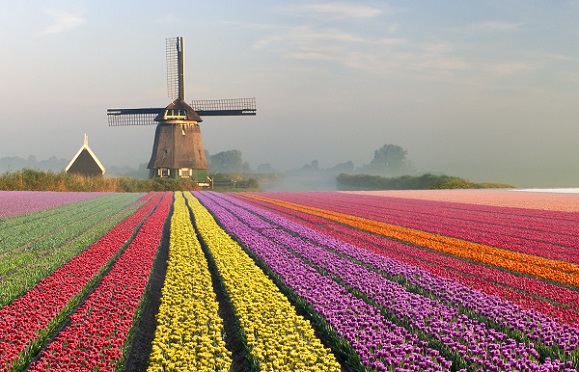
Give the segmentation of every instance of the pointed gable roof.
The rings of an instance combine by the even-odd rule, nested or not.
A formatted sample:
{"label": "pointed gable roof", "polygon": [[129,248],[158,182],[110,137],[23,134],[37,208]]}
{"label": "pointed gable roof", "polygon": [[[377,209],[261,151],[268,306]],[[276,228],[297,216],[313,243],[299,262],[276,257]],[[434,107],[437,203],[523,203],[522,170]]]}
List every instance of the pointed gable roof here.
{"label": "pointed gable roof", "polygon": [[85,133],[84,138],[84,143],[70,162],[65,169],[65,172],[70,173],[78,173],[86,175],[104,175],[105,171],[104,167],[93,152],[88,145],[88,137]]}

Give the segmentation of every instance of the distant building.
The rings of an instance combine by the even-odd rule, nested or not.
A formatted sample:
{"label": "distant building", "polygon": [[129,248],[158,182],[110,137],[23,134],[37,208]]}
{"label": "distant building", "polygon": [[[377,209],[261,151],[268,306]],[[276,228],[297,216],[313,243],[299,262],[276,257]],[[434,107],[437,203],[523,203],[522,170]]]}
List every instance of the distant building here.
{"label": "distant building", "polygon": [[84,139],[84,143],[82,147],[81,147],[65,169],[66,173],[78,174],[88,176],[103,176],[106,170],[93,152],[88,145],[88,137],[85,133]]}

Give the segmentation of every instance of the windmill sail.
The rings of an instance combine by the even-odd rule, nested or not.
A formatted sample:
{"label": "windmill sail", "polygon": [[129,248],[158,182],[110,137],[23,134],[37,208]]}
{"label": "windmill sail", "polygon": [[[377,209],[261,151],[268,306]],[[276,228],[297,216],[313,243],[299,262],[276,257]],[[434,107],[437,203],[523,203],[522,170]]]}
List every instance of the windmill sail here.
{"label": "windmill sail", "polygon": [[256,105],[255,98],[238,98],[234,99],[226,99],[204,100],[196,100],[192,101],[192,108],[201,116],[222,116],[245,115],[256,115]]}
{"label": "windmill sail", "polygon": [[143,125],[154,125],[159,124],[154,119],[161,113],[163,112],[164,108],[141,108],[137,109],[107,109],[107,115],[109,126],[120,126]]}
{"label": "windmill sail", "polygon": [[173,100],[184,100],[184,70],[183,66],[184,62],[183,55],[183,42],[182,37],[166,38],[166,53],[167,75],[167,80],[168,96]]}

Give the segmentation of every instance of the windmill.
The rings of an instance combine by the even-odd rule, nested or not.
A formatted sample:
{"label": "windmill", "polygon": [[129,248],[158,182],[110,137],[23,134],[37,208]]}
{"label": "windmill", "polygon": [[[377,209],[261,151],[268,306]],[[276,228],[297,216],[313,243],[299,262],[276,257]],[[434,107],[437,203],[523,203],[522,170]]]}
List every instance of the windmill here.
{"label": "windmill", "polygon": [[205,183],[207,179],[207,162],[204,151],[199,124],[204,116],[256,115],[256,109],[255,98],[220,99],[210,100],[193,100],[191,106],[185,102],[184,93],[183,43],[182,37],[166,38],[166,52],[168,95],[174,101],[164,108],[108,109],[107,114],[109,126],[152,125],[156,125],[156,129],[151,158],[148,164],[151,178],[161,177],[178,178],[190,178],[199,183]]}

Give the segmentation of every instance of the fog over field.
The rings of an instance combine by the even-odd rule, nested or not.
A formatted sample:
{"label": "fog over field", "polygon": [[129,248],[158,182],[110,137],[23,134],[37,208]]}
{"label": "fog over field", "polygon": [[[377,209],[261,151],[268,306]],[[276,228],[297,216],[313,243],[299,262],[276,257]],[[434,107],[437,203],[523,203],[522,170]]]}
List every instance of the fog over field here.
{"label": "fog over field", "polygon": [[502,182],[524,187],[576,187],[579,183],[579,22],[579,2],[493,0],[481,2],[445,1],[269,1],[227,2],[175,1],[168,5],[148,0],[138,2],[36,1],[2,2],[0,14],[0,82],[1,133],[0,157],[33,155],[40,160],[52,157],[71,159],[88,133],[90,145],[105,167],[122,166],[137,167],[150,159],[155,127],[108,127],[106,108],[165,107],[171,100],[166,96],[165,37],[184,36],[186,100],[256,97],[258,113],[256,117],[207,117],[201,124],[204,146],[211,153],[238,148],[253,169],[266,162],[279,171],[298,169],[316,159],[323,169],[351,160],[358,167],[371,161],[374,151],[387,142],[407,149],[407,157],[418,172],[446,173],[477,181]]}

